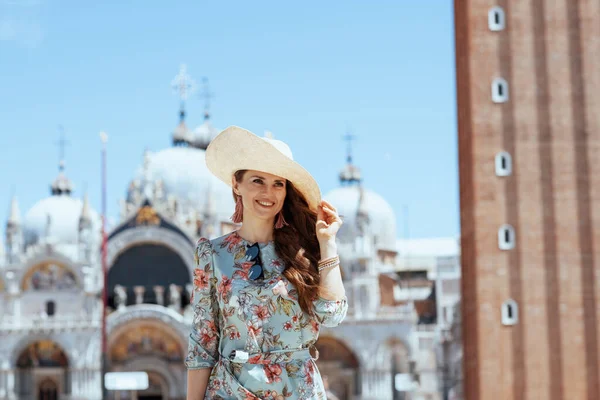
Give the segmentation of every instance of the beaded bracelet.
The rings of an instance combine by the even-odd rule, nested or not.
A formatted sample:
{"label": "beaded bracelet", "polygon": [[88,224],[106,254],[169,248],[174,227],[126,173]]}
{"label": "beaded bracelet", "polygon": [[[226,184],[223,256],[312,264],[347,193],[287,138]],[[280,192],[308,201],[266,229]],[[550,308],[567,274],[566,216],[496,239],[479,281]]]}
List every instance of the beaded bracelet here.
{"label": "beaded bracelet", "polygon": [[318,262],[319,272],[325,269],[332,268],[339,265],[340,263],[339,256],[335,256],[330,258],[329,258]]}

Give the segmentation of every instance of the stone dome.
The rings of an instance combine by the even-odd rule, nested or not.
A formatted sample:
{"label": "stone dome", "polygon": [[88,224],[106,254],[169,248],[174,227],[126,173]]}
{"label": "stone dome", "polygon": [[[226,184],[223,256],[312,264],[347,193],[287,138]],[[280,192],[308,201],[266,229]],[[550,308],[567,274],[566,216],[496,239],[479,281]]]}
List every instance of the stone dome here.
{"label": "stone dome", "polygon": [[153,182],[161,182],[165,197],[173,196],[181,206],[191,208],[200,212],[204,212],[207,205],[208,194],[211,193],[213,206],[219,220],[228,220],[234,209],[234,203],[230,188],[214,176],[206,167],[204,150],[192,147],[177,146],[169,148],[147,155],[146,165],[138,168],[136,175],[136,180],[140,181],[147,179]]}
{"label": "stone dome", "polygon": [[172,136],[174,145],[186,144],[190,143],[193,139],[193,135],[191,131],[187,127],[184,120],[185,116],[185,112],[182,110],[180,113],[180,122],[173,132]]}
{"label": "stone dome", "polygon": [[[30,245],[47,236],[58,243],[65,244],[74,244],[78,242],[79,228],[79,224],[83,209],[84,203],[81,199],[71,197],[68,193],[53,195],[37,202],[25,215],[23,223],[23,229],[25,245]],[[94,239],[100,240],[101,232],[101,219],[97,212],[88,207],[87,212],[89,217],[92,222],[93,230],[97,235]]]}
{"label": "stone dome", "polygon": [[339,239],[344,242],[352,242],[358,233],[359,229],[358,224],[359,214],[366,215],[369,222],[369,231],[373,235],[376,247],[388,250],[396,250],[396,216],[394,211],[387,201],[380,195],[359,185],[348,185],[334,189],[325,195],[324,199],[331,203],[337,209],[339,214],[343,217],[344,222],[338,235]]}
{"label": "stone dome", "polygon": [[206,149],[211,141],[219,134],[219,130],[212,125],[208,116],[205,116],[204,122],[196,128],[193,132],[192,146],[201,149]]}

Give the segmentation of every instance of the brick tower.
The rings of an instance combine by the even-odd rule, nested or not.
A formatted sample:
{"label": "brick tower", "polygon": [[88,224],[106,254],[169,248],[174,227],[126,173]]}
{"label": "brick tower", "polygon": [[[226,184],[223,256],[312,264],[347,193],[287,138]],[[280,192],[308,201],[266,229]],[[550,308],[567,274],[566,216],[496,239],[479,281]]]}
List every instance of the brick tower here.
{"label": "brick tower", "polygon": [[462,308],[464,359],[464,391],[466,400],[600,400],[600,81],[600,0],[455,0],[455,20],[462,250]]}

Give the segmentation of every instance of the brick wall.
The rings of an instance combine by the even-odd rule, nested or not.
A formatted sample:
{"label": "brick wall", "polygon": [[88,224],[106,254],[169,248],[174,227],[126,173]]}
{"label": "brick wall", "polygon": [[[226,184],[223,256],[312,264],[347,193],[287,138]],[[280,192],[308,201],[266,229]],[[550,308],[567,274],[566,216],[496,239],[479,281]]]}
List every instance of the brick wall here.
{"label": "brick wall", "polygon": [[[456,55],[462,246],[462,308],[464,353],[464,387],[466,399],[600,399],[598,353],[599,348],[600,254],[600,128],[600,2],[581,0],[460,1],[455,0]],[[504,78],[509,84],[509,102],[497,104],[491,101],[491,81],[498,76]],[[519,307],[519,323],[511,326],[502,326],[500,315],[502,301],[515,300]],[[516,233],[516,247],[511,250],[499,250],[497,232],[502,224],[512,224]],[[500,151],[511,153],[514,173],[507,177],[495,176],[494,156]],[[488,12],[492,6],[501,6],[506,15],[506,29],[494,33],[488,26]]]}

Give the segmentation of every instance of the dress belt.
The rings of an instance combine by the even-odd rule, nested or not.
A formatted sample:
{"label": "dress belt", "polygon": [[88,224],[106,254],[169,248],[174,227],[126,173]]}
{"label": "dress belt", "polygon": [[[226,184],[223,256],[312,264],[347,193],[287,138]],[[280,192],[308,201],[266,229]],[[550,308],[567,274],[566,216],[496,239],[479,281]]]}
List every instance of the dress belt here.
{"label": "dress belt", "polygon": [[[316,361],[319,357],[319,353],[315,346],[311,346],[308,348],[272,350],[274,351],[255,353],[251,354],[245,351],[239,350],[233,350],[228,357],[221,355],[222,359],[233,363],[262,364],[269,364],[286,363],[298,359],[306,359],[311,358]],[[314,357],[311,353],[311,349],[315,353]]]}

